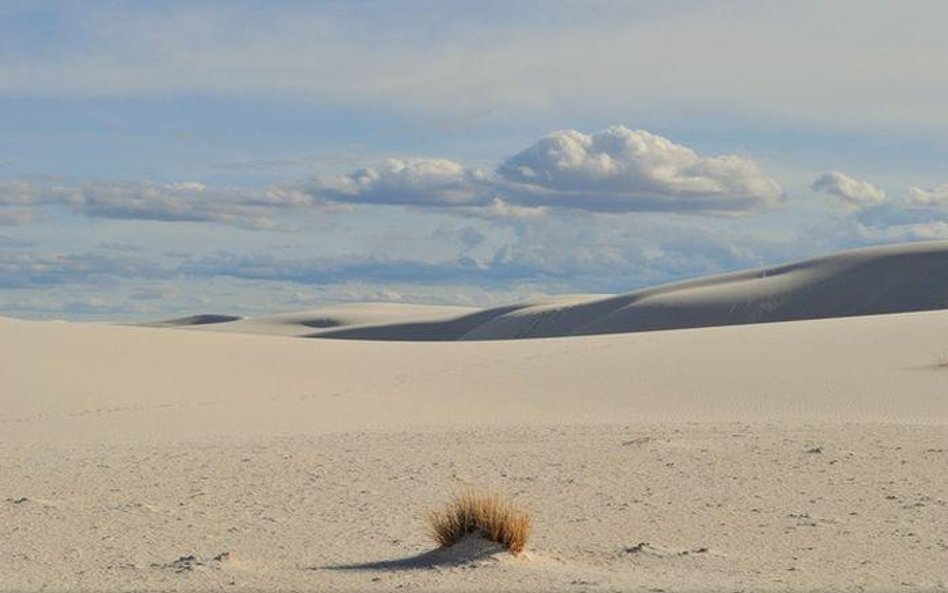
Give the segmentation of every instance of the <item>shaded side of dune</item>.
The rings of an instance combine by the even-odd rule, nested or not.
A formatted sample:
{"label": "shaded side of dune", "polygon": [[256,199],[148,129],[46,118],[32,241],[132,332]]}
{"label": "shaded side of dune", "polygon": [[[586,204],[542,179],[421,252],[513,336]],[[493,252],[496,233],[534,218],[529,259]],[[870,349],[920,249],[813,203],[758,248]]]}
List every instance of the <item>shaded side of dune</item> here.
{"label": "shaded side of dune", "polygon": [[227,323],[244,319],[239,316],[219,314],[199,314],[189,316],[159,321],[136,324],[136,325],[148,327],[189,327]]}
{"label": "shaded side of dune", "polygon": [[406,323],[356,326],[325,331],[312,334],[306,337],[392,341],[455,341],[500,316],[522,309],[526,305],[513,305],[484,310],[447,320],[410,322]]}

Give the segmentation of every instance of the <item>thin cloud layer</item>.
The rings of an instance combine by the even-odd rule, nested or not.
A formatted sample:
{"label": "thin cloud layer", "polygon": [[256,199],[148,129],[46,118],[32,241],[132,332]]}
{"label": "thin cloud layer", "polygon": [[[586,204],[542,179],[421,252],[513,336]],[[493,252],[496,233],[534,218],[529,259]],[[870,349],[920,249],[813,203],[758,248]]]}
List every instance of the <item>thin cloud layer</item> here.
{"label": "thin cloud layer", "polygon": [[501,163],[493,176],[445,159],[387,159],[377,166],[359,169],[347,175],[315,179],[303,187],[306,192],[323,200],[367,204],[387,204],[427,207],[475,207],[522,217],[532,214],[522,208],[562,208],[603,212],[635,212],[658,211],[701,213],[745,213],[775,205],[784,194],[778,183],[764,174],[753,160],[733,155],[702,157],[691,149],[649,132],[614,126],[590,136],[575,130],[556,131]]}
{"label": "thin cloud layer", "polygon": [[534,207],[513,205],[498,197],[494,197],[488,205],[457,209],[455,213],[465,217],[487,220],[527,221],[544,219],[550,214],[550,210],[542,206]]}
{"label": "thin cloud layer", "polygon": [[[551,112],[561,106],[596,114],[625,112],[633,101],[636,108],[674,113],[728,104],[733,113],[788,113],[799,119],[833,123],[921,122],[941,126],[945,123],[946,49],[942,26],[948,16],[944,2],[914,3],[910,11],[894,3],[839,0],[833,3],[808,1],[726,11],[719,2],[597,2],[594,11],[577,2],[436,3],[424,2],[372,3],[372,10],[340,10],[341,2],[289,3],[274,11],[262,2],[187,2],[135,3],[87,2],[14,2],[0,25],[7,42],[0,57],[0,91],[22,95],[101,96],[260,94],[282,91],[313,98],[317,102],[390,107],[395,104],[423,112],[476,112],[485,109]],[[37,17],[56,23],[56,36],[35,25]],[[858,14],[859,27],[829,27],[826,23],[849,22]]]}
{"label": "thin cloud layer", "polygon": [[41,221],[45,219],[42,213],[32,209],[24,208],[4,208],[0,210],[0,226],[17,226]]}
{"label": "thin cloud layer", "polygon": [[148,182],[87,181],[76,183],[14,179],[0,182],[0,219],[9,219],[23,223],[41,219],[39,209],[43,207],[60,206],[88,217],[176,222],[195,222],[216,223],[257,228],[270,228],[274,226],[273,215],[282,210],[316,206],[314,198],[288,187],[273,187],[262,190],[242,188],[212,188],[197,182],[160,183]]}
{"label": "thin cloud layer", "polygon": [[157,262],[145,256],[95,252],[73,253],[6,251],[0,253],[0,288],[22,288],[54,286],[67,284],[74,285],[112,285],[120,279],[167,278],[172,276],[171,271],[165,269]]}
{"label": "thin cloud layer", "polygon": [[811,187],[814,191],[818,191],[832,195],[842,199],[848,205],[859,208],[865,207],[881,203],[886,195],[884,191],[867,181],[856,179],[837,171],[830,171],[820,176],[812,183]]}

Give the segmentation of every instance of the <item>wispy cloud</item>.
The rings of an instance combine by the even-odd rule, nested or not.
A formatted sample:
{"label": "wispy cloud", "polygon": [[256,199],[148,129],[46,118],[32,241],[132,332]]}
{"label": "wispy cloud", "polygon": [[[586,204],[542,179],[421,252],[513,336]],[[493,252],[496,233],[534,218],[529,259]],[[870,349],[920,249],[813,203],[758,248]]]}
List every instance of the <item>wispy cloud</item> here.
{"label": "wispy cloud", "polygon": [[311,168],[323,165],[343,165],[353,163],[356,159],[355,154],[346,152],[328,153],[269,159],[258,159],[226,161],[212,164],[210,168],[225,171],[238,171],[267,172],[288,169],[296,169]]}
{"label": "wispy cloud", "polygon": [[62,253],[43,251],[1,251],[0,256],[0,288],[24,288],[53,286],[66,284],[81,285],[107,285],[116,283],[120,279],[167,278],[174,274],[157,262],[145,256],[138,255],[134,257],[117,253],[90,252],[82,253]]}
{"label": "wispy cloud", "polygon": [[0,208],[0,226],[17,226],[41,221],[47,219],[46,214],[35,209],[25,208]]}
{"label": "wispy cloud", "polygon": [[90,217],[175,222],[198,222],[217,223],[258,228],[271,228],[275,225],[273,215],[288,209],[312,208],[318,205],[314,198],[287,187],[273,187],[262,190],[242,188],[213,188],[198,182],[157,183],[151,182],[90,181],[74,182],[40,179],[35,180],[12,179],[0,181],[0,219],[7,215],[20,222],[28,222],[42,218],[36,209],[40,207],[59,206]]}
{"label": "wispy cloud", "polygon": [[534,221],[543,219],[551,214],[551,209],[544,206],[523,206],[512,204],[498,197],[494,197],[488,204],[484,205],[454,209],[451,213],[465,217],[496,221]]}
{"label": "wispy cloud", "polygon": [[695,225],[651,224],[627,220],[619,226],[604,217],[594,216],[580,226],[563,217],[538,220],[540,227],[498,237],[476,226],[445,223],[431,232],[431,241],[460,248],[413,256],[360,253],[323,256],[302,250],[291,253],[270,253],[256,249],[225,249],[168,257],[151,250],[142,250],[133,245],[105,243],[92,250],[69,252],[28,245],[0,252],[0,287],[24,289],[73,285],[81,295],[86,287],[107,286],[135,287],[155,280],[198,281],[218,278],[248,281],[242,290],[264,291],[264,287],[281,284],[318,287],[343,286],[356,281],[379,287],[399,285],[453,286],[504,291],[522,285],[548,292],[579,291],[624,291],[651,281],[665,281],[700,273],[710,273],[757,263],[768,248],[757,239],[709,231]]}

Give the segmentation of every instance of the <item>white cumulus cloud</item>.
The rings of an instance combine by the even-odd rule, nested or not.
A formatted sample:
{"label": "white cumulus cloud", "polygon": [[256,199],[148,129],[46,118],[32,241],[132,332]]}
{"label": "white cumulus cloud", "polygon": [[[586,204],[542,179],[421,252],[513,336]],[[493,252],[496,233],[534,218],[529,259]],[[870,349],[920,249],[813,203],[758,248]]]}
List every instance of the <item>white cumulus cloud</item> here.
{"label": "white cumulus cloud", "polygon": [[823,192],[841,198],[846,204],[856,207],[865,207],[880,203],[885,199],[885,192],[879,188],[867,181],[856,179],[837,171],[830,171],[817,178],[811,185],[812,190]]}
{"label": "white cumulus cloud", "polygon": [[775,204],[784,194],[777,182],[764,175],[756,163],[748,158],[732,155],[705,157],[664,137],[641,130],[632,130],[622,126],[612,126],[598,133],[586,134],[572,129],[553,132],[530,147],[504,161],[498,169],[499,175],[510,184],[510,190],[521,202],[602,211],[746,211]]}
{"label": "white cumulus cloud", "polygon": [[753,160],[734,155],[704,157],[689,148],[648,132],[617,126],[589,135],[574,130],[556,131],[524,150],[502,161],[492,175],[449,160],[432,158],[388,159],[376,166],[363,168],[342,176],[317,178],[302,187],[320,199],[341,202],[447,207],[479,207],[495,216],[506,214],[519,217],[540,215],[543,208],[564,208],[604,212],[664,211],[702,213],[743,213],[773,205],[784,195],[778,183],[764,174]]}

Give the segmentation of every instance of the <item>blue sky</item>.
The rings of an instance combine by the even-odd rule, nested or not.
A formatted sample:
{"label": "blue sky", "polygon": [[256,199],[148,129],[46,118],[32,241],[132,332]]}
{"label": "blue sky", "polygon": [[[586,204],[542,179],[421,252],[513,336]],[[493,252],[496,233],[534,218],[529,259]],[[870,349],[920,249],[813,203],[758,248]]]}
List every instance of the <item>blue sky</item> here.
{"label": "blue sky", "polygon": [[482,305],[558,293],[620,292],[655,283],[791,260],[861,245],[948,238],[948,46],[941,29],[948,15],[944,2],[781,2],[655,1],[595,2],[105,2],[0,0],[0,316],[80,319],[145,319],[201,312],[253,314],[349,301],[392,300]]}

